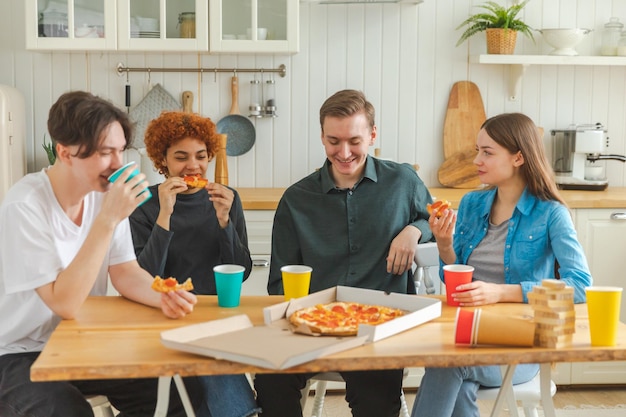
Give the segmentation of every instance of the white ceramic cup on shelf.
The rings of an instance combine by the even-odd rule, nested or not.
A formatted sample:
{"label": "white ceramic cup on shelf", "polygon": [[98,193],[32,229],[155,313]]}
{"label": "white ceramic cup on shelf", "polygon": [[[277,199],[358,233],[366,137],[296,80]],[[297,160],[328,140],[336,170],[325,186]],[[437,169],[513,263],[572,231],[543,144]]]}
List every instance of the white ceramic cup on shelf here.
{"label": "white ceramic cup on shelf", "polygon": [[[257,28],[257,40],[266,40],[267,38],[267,28]],[[247,34],[248,39],[252,39],[252,30],[251,28],[247,28],[246,34]]]}

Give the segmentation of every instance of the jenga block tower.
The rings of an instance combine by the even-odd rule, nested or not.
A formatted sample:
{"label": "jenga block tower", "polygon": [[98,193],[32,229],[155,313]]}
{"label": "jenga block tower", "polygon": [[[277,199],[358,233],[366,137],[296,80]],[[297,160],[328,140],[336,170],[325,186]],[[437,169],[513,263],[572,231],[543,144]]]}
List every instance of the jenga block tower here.
{"label": "jenga block tower", "polygon": [[527,294],[529,303],[532,307],[534,312],[535,328],[535,345],[543,347],[558,348],[566,345],[571,344],[575,328],[574,289],[565,285],[565,283],[561,281],[553,279],[544,279],[541,286],[535,286],[531,292]]}

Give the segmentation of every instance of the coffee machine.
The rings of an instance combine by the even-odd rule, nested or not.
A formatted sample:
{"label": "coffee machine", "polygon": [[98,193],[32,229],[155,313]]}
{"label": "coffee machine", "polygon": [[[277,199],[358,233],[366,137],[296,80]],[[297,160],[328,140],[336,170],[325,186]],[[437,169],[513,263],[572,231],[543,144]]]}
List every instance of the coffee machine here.
{"label": "coffee machine", "polygon": [[569,190],[579,190],[602,191],[608,187],[608,182],[603,172],[603,166],[599,170],[594,167],[597,161],[610,159],[625,162],[626,156],[611,154],[601,154],[607,145],[608,138],[604,126],[600,123],[595,124],[572,125],[567,129],[551,131],[553,143],[553,166],[556,176],[556,181],[560,189]]}

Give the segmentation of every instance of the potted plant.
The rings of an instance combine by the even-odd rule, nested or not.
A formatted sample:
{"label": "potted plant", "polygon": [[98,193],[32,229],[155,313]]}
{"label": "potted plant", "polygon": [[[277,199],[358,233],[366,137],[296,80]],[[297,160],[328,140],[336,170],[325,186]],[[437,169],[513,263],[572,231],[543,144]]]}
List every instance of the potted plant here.
{"label": "potted plant", "polygon": [[467,27],[457,43],[457,46],[472,36],[479,32],[486,31],[487,41],[487,52],[491,54],[512,54],[515,48],[517,36],[517,32],[521,32],[535,42],[531,27],[522,21],[516,18],[521,9],[527,4],[529,0],[525,0],[508,8],[493,1],[488,1],[478,7],[485,10],[484,12],[475,14],[471,16],[458,26],[457,30],[463,27]]}
{"label": "potted plant", "polygon": [[54,165],[56,158],[55,144],[53,139],[52,138],[50,143],[46,143],[46,135],[44,134],[43,142],[42,146],[46,153],[50,165]]}

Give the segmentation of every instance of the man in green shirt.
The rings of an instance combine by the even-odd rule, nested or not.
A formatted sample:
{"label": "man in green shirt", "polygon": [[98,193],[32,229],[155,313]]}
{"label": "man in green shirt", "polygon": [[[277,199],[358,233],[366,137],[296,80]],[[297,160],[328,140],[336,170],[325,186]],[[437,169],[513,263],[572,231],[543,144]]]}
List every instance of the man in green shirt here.
{"label": "man in green shirt", "polygon": [[[373,107],[360,91],[342,90],[329,97],[320,109],[321,137],[328,158],[323,167],[288,188],[279,203],[273,223],[272,252],[268,289],[269,294],[283,294],[280,267],[290,264],[304,264],[312,267],[310,293],[340,285],[404,293],[415,293],[411,270],[417,244],[433,238],[428,222],[429,214],[425,206],[432,201],[432,197],[412,166],[373,158],[367,154],[377,135]],[[403,370],[341,372],[346,384],[346,398],[355,417],[398,417]],[[257,374],[255,381],[258,403],[263,410],[262,417],[301,417],[300,391],[313,374]]]}

